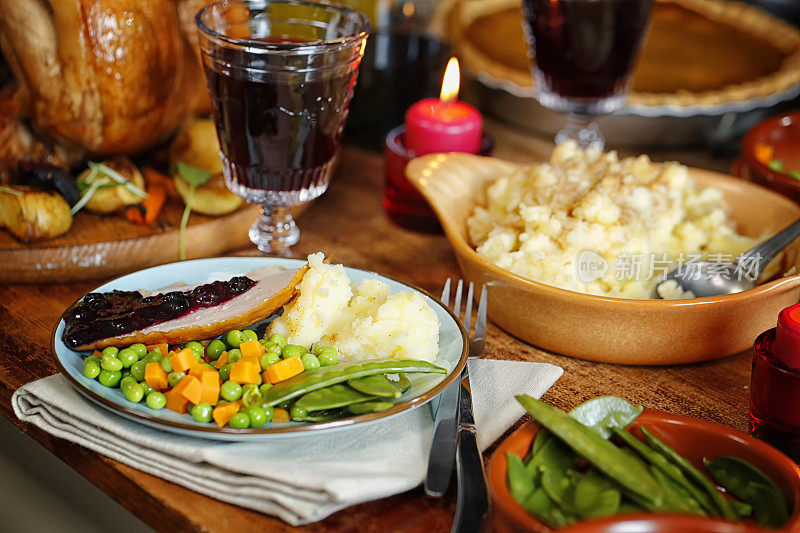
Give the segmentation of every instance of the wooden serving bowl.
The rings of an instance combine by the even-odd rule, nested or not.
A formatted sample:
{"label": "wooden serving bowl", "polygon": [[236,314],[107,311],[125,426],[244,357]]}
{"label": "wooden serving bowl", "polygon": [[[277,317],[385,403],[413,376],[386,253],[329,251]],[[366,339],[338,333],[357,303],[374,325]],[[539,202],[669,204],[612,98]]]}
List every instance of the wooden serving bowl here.
{"label": "wooden serving bowl", "polygon": [[[780,278],[735,295],[679,300],[634,300],[582,294],[529,280],[498,267],[479,256],[469,243],[466,222],[476,205],[484,202],[486,186],[517,168],[517,164],[493,158],[454,153],[429,155],[410,161],[405,174],[431,205],[443,228],[466,279],[489,286],[489,316],[497,325],[511,334],[543,349],[587,360],[620,364],[657,365],[693,363],[723,357],[749,349],[758,334],[774,326],[779,311],[800,300],[800,274]],[[706,170],[690,169],[690,175],[700,185],[721,189],[741,233],[755,237],[767,230],[776,232],[800,217],[800,207],[785,197],[749,182]],[[795,242],[783,255],[782,273],[800,262],[800,242]]]}
{"label": "wooden serving bowl", "polygon": [[[786,456],[765,442],[722,425],[698,419],[649,409],[645,410],[631,425],[629,430],[640,439],[639,425],[644,425],[649,430],[703,471],[703,457],[711,459],[720,456],[736,456],[753,464],[773,479],[783,492],[791,511],[789,521],[781,531],[798,531],[800,527],[800,468]],[[525,458],[540,427],[533,422],[528,422],[503,441],[495,451],[488,465],[488,483],[493,505],[493,523],[498,533],[525,532],[545,533],[552,530],[529,513],[512,498],[507,481],[507,451]],[[639,513],[603,519],[583,521],[561,530],[565,533],[664,533],[671,532],[740,533],[762,531],[751,524],[726,522],[722,520],[684,515],[660,515],[652,513]]]}

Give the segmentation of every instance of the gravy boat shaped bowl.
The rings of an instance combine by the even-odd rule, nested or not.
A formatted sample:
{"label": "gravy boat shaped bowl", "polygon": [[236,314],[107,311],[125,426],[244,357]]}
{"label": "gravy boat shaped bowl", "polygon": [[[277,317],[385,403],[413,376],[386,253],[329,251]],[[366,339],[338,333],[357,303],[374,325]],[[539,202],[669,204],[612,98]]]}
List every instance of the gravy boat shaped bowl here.
{"label": "gravy boat shaped bowl", "polygon": [[[577,293],[524,278],[501,268],[480,257],[469,242],[466,222],[476,205],[485,205],[485,191],[489,184],[519,168],[520,164],[468,154],[452,153],[428,155],[411,161],[406,170],[407,177],[431,205],[443,228],[465,277],[471,281],[489,286],[489,316],[495,324],[512,335],[542,349],[582,359],[615,364],[650,365],[684,364],[720,358],[749,349],[759,334],[775,325],[779,311],[800,301],[800,274],[781,277],[750,290],[731,295],[680,300],[634,300]],[[712,171],[690,168],[690,175],[701,187],[713,186],[721,190],[741,234],[760,237],[766,231],[774,233],[800,217],[800,207],[787,198],[760,186]],[[781,259],[781,273],[800,264],[800,243],[799,239],[785,250]]]}

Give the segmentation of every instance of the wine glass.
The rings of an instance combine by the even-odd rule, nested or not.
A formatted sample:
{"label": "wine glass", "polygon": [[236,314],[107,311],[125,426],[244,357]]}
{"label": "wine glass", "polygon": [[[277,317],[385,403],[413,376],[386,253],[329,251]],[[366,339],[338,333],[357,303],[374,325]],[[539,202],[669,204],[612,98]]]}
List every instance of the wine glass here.
{"label": "wine glass", "polygon": [[566,125],[556,136],[556,144],[572,138],[583,148],[591,146],[604,148],[604,139],[592,118],[598,115],[612,113],[624,104],[633,65],[640,49],[649,17],[652,0],[523,0],[524,27],[531,53],[535,61],[533,69],[538,101],[547,108],[567,114]]}
{"label": "wine glass", "polygon": [[249,232],[250,239],[262,252],[288,255],[290,247],[299,240],[299,231],[292,217],[291,208],[314,200],[326,190],[342,134],[369,28],[367,18],[358,11],[321,1],[289,0],[227,0],[206,5],[196,16],[200,39],[200,48],[220,144],[226,185],[236,194],[261,206],[261,214]]}

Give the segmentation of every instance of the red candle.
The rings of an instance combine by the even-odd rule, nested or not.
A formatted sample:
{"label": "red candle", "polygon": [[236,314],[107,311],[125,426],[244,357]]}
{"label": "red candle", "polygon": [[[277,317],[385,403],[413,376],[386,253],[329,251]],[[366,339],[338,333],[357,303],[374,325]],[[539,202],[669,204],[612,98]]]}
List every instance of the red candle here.
{"label": "red candle", "polygon": [[788,367],[794,369],[800,369],[800,304],[796,304],[785,309],[779,314],[774,351],[774,356]]}
{"label": "red candle", "polygon": [[457,58],[451,58],[446,69],[439,99],[433,98],[423,99],[410,107],[405,116],[405,131],[404,142],[406,148],[416,156],[432,153],[451,152],[463,152],[476,154],[480,151],[482,136],[482,117],[476,109],[468,104],[457,100],[459,84],[459,72]]}

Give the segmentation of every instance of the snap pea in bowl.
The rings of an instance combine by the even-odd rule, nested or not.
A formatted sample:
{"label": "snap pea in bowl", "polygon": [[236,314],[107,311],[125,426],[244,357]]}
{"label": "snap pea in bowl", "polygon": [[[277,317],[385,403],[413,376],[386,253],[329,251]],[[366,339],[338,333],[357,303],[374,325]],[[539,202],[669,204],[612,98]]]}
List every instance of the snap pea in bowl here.
{"label": "snap pea in bowl", "polygon": [[[71,350],[62,341],[65,324],[63,315],[54,329],[52,339],[52,351],[55,362],[60,371],[87,400],[118,415],[151,427],[178,434],[209,439],[237,441],[299,436],[340,430],[381,421],[419,407],[433,399],[459,376],[466,363],[468,352],[467,336],[463,328],[449,309],[434,297],[415,287],[372,272],[344,267],[351,281],[356,282],[369,278],[377,278],[387,283],[393,293],[405,290],[421,293],[436,314],[440,323],[438,357],[433,363],[448,370],[447,374],[407,374],[412,386],[388,410],[318,423],[291,422],[287,423],[269,423],[259,428],[235,429],[195,421],[190,414],[182,414],[166,409],[154,410],[141,403],[128,402],[119,388],[109,388],[83,375],[83,360],[87,353]],[[243,257],[239,258],[215,258],[176,262],[139,271],[113,280],[97,288],[92,292],[106,292],[114,290],[154,290],[180,283],[201,284],[247,274],[255,269],[273,266],[289,269],[297,269],[305,264],[304,260],[260,257]],[[263,330],[265,322],[256,325],[259,331]]]}

